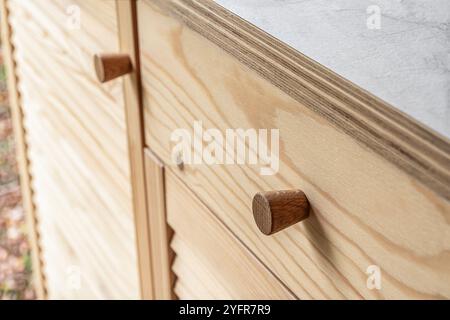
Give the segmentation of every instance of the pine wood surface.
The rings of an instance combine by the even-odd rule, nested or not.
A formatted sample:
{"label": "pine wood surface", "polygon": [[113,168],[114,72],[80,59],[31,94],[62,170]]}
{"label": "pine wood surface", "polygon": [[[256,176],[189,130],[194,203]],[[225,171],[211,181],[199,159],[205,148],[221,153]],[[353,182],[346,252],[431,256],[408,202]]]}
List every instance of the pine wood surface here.
{"label": "pine wood surface", "polygon": [[273,276],[256,258],[250,251],[240,244],[229,231],[195,196],[172,172],[166,170],[167,221],[175,233],[170,243],[175,255],[173,269],[177,277],[174,290],[179,299],[291,299],[295,296]]}
{"label": "pine wood surface", "polygon": [[[208,1],[168,1],[146,0],[138,2],[138,16],[145,118],[146,143],[199,197],[262,262],[299,298],[373,299],[392,298],[450,298],[450,227],[450,206],[448,200],[448,142],[432,134],[373,97],[299,54],[295,53]],[[202,120],[204,128],[217,128],[224,133],[227,128],[280,128],[280,172],[274,176],[261,176],[256,166],[214,166],[185,164],[181,172],[171,160],[171,132],[179,127],[191,130],[194,120]],[[300,189],[306,193],[311,206],[310,217],[303,222],[269,237],[261,234],[256,226],[251,213],[251,200],[256,191]],[[369,290],[367,269],[374,265],[381,268],[381,290]]]}
{"label": "pine wood surface", "polygon": [[[24,126],[27,130],[28,152],[37,215],[39,219],[38,229],[41,236],[42,256],[46,276],[49,298],[138,298],[138,280],[129,167],[122,85],[120,80],[101,85],[96,78],[92,59],[96,52],[118,52],[119,45],[116,6],[114,1],[7,1],[13,33],[12,42],[15,48],[15,56],[24,116]],[[70,19],[78,7],[80,15],[79,29]]]}

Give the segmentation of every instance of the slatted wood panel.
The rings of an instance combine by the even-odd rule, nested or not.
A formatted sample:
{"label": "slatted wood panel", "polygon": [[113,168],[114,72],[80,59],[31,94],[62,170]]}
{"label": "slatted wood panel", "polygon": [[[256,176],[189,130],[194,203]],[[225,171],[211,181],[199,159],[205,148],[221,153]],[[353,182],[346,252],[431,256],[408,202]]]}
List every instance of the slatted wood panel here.
{"label": "slatted wood panel", "polygon": [[30,244],[32,261],[33,282],[33,286],[36,293],[37,299],[45,299],[47,295],[45,284],[45,278],[42,269],[42,264],[40,242],[39,234],[36,227],[37,221],[35,206],[33,202],[33,191],[31,187],[31,177],[29,173],[29,163],[27,151],[26,133],[24,129],[23,120],[23,113],[21,107],[21,96],[17,89],[17,77],[14,71],[16,70],[16,63],[13,57],[14,48],[11,43],[11,27],[9,23],[9,11],[6,5],[6,0],[0,1],[2,39],[1,44],[4,55],[5,65],[7,72],[9,94],[8,96],[12,114],[14,133],[14,137],[16,144],[16,153],[20,175],[20,182],[22,197],[22,204],[26,214],[27,226],[27,236]]}
{"label": "slatted wood panel", "polygon": [[[273,57],[268,55],[260,61],[255,58],[263,50],[255,44],[265,41],[264,34],[246,41],[233,38],[234,33],[251,30],[249,24],[233,29],[233,16],[206,14],[195,6],[208,1],[145,1],[138,3],[140,38],[142,74],[146,123],[146,144],[172,168],[170,135],[177,127],[192,130],[194,120],[202,120],[204,128],[217,128],[222,132],[229,128],[280,128],[280,172],[273,176],[260,176],[258,166],[184,165],[184,171],[175,171],[214,213],[300,298],[364,298],[371,299],[394,298],[450,298],[450,206],[444,189],[428,183],[401,165],[401,156],[398,163],[377,151],[369,138],[369,127],[351,132],[352,122],[345,130],[337,126],[341,108],[348,108],[359,99],[376,104],[377,100],[299,55],[280,55],[290,64],[299,63],[296,73],[279,66],[268,71],[262,70]],[[304,222],[270,237],[261,234],[254,223],[251,211],[251,198],[259,190],[303,189],[312,206],[311,216]],[[444,142],[431,134],[421,132],[429,141],[426,145],[416,146],[417,154],[430,147],[429,165],[420,169],[445,180],[447,176],[434,174],[450,170]],[[299,75],[296,87],[288,87],[281,76],[285,74],[298,76],[301,72],[327,76],[328,81],[334,80],[334,91],[322,91],[333,86],[327,82],[303,83]],[[373,264],[381,268],[381,290],[368,289],[366,269]],[[386,119],[377,124],[389,126],[392,119],[397,127],[409,122],[410,127],[417,127],[407,119],[399,120],[394,111],[384,107],[377,110]],[[308,105],[312,89],[317,96],[315,109]],[[392,145],[377,144],[386,151],[401,138],[392,134]],[[372,120],[361,112],[362,123],[370,124]],[[334,98],[352,94],[345,103]],[[415,141],[403,138],[403,143],[414,145]],[[336,114],[331,122],[325,111]],[[227,46],[228,53],[215,43]],[[389,137],[388,129],[381,134]]]}
{"label": "slatted wood panel", "polygon": [[[12,0],[7,3],[10,10],[10,20],[13,30],[13,42],[23,110],[29,148],[30,167],[37,211],[45,271],[50,298],[138,298],[138,281],[134,230],[131,201],[130,180],[122,88],[121,80],[101,85],[96,80],[91,59],[95,52],[118,52],[118,34],[115,1],[69,1],[63,0],[29,1]],[[78,12],[80,24],[77,28]]]}
{"label": "slatted wood panel", "polygon": [[246,249],[231,234],[194,195],[172,172],[166,170],[166,185],[167,219],[174,231],[174,235],[171,244],[175,254],[173,269],[177,276],[175,292],[180,299],[292,299],[293,295]]}

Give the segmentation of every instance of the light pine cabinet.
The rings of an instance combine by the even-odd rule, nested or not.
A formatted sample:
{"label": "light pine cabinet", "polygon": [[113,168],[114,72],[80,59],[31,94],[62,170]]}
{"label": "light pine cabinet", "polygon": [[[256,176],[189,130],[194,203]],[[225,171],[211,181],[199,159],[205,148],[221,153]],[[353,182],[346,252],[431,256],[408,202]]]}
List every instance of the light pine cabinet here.
{"label": "light pine cabinet", "polygon": [[246,248],[233,235],[214,215],[170,170],[165,175],[167,222],[174,232],[170,242],[174,257],[172,267],[173,271],[177,278],[173,289],[176,296],[181,299],[293,299],[294,295]]}
{"label": "light pine cabinet", "polygon": [[[139,39],[146,143],[207,206],[297,298],[318,299],[440,298],[450,296],[449,273],[440,267],[450,265],[445,253],[450,242],[447,218],[449,213],[448,188],[444,181],[448,173],[448,157],[438,145],[448,143],[439,137],[426,136],[424,130],[411,121],[398,132],[401,117],[389,106],[339,78],[295,52],[278,50],[275,41],[207,1],[139,1],[138,13]],[[223,133],[230,128],[278,128],[280,132],[279,173],[263,177],[258,166],[242,165],[185,165],[181,171],[171,159],[174,144],[170,134],[179,127],[192,131],[194,121],[201,121],[204,129],[217,128]],[[294,226],[270,236],[263,235],[257,227],[252,215],[252,198],[259,191],[302,189],[311,203],[310,217]],[[380,268],[381,290],[370,289],[367,284],[373,268]],[[412,141],[400,141],[400,136],[408,134]],[[357,114],[357,108],[366,108],[368,114]],[[357,129],[358,121],[364,121],[366,127]],[[428,169],[413,162],[426,161]],[[430,181],[433,169],[441,172]],[[370,137],[369,129],[376,131],[377,137]],[[410,151],[407,159],[399,150]],[[389,128],[390,122],[396,120],[395,128]],[[391,118],[374,113],[386,112]],[[374,141],[379,135],[388,139]],[[346,111],[348,118],[340,118]]]}
{"label": "light pine cabinet", "polygon": [[[21,164],[25,194],[29,194],[29,215],[35,218],[33,226],[38,261],[42,261],[42,284],[51,298],[238,299],[411,299],[450,298],[450,261],[447,254],[450,243],[450,142],[389,105],[224,9],[211,0],[80,1],[81,29],[68,30],[65,24],[69,2],[54,0],[35,8],[35,1],[5,0],[8,30],[3,39],[10,43],[11,63],[15,67],[10,80],[16,94],[16,129],[25,159]],[[261,166],[246,162],[232,165],[181,162],[175,163],[173,133],[180,129],[193,133],[194,122],[223,134],[229,129],[279,129],[278,167],[274,175],[261,175]],[[129,69],[97,60],[97,70],[119,76],[102,84],[95,77],[93,61],[94,54],[120,54],[128,58]],[[67,268],[74,266],[82,273],[82,290],[67,291]],[[270,235],[261,233],[261,223],[280,226],[280,231]],[[279,198],[261,198],[256,209],[251,203],[257,192]],[[307,197],[298,204],[287,195]],[[291,216],[301,209],[308,211],[297,219]],[[264,220],[254,220],[254,215],[265,212]]]}
{"label": "light pine cabinet", "polygon": [[92,56],[98,52],[117,52],[119,48],[117,10],[115,1],[28,1],[16,0],[3,2],[3,10],[7,10],[7,23],[10,29],[9,39],[16,68],[7,71],[14,72],[18,97],[17,106],[22,117],[19,130],[23,130],[26,152],[21,174],[30,176],[28,187],[36,221],[37,241],[39,245],[39,265],[34,265],[35,271],[43,273],[46,297],[51,298],[139,298],[139,292],[130,178],[130,165],[128,155],[124,98],[121,80],[101,85],[97,81],[92,62]]}

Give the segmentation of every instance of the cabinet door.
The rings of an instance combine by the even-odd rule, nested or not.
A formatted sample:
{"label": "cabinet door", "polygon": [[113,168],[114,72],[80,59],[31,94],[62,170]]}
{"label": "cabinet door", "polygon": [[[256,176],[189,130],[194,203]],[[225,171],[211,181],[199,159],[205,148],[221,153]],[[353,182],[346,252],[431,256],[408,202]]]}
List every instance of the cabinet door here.
{"label": "cabinet door", "polygon": [[178,177],[168,169],[165,176],[167,221],[173,233],[170,243],[173,256],[173,262],[172,269],[176,278],[174,289],[175,295],[181,299],[293,299],[294,295],[256,257],[253,253],[246,248],[241,243],[230,231],[184,184]]}
{"label": "cabinet door", "polygon": [[148,266],[152,270],[150,279],[143,279],[146,297],[154,299],[293,299],[294,297],[290,290],[271,273],[222,223],[171,170],[167,170],[157,156],[147,149],[145,155],[148,209],[148,222],[150,227],[149,248],[152,256]]}
{"label": "cabinet door", "polygon": [[31,184],[40,237],[41,256],[49,298],[138,298],[138,275],[137,268],[125,116],[122,83],[120,79],[100,85],[96,79],[92,59],[94,54],[100,52],[118,52],[119,45],[116,1],[51,0],[41,1],[10,0],[6,2],[12,34],[11,38],[20,98],[19,104],[22,109]]}
{"label": "cabinet door", "polygon": [[[445,255],[450,245],[449,159],[447,142],[420,128],[377,99],[257,29],[211,1],[139,0],[138,5],[139,40],[146,146],[155,152],[217,217],[300,299],[398,299],[450,297],[450,256]],[[252,213],[252,199],[259,191],[304,190],[311,206],[310,217],[304,221],[270,236],[260,233]],[[256,142],[256,135],[263,134],[266,129],[268,141],[276,142],[276,174],[266,175],[262,170],[267,163],[261,157],[252,164],[246,156],[262,150]],[[182,150],[187,159],[180,174],[171,156],[177,146],[171,138],[180,129],[186,130],[200,148]],[[201,130],[217,133],[214,139],[220,151],[208,160],[203,152],[212,145]],[[245,150],[243,161],[232,161],[239,142]],[[228,134],[240,128],[246,130],[244,134],[228,143]],[[276,139],[269,138],[269,132],[275,133]]]}

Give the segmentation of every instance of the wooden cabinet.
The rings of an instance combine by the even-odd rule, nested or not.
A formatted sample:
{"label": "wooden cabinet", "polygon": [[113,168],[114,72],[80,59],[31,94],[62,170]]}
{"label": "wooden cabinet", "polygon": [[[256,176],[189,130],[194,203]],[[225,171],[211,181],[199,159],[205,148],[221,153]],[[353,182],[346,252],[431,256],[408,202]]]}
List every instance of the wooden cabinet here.
{"label": "wooden cabinet", "polygon": [[159,299],[291,299],[295,297],[289,289],[275,277],[267,267],[247,248],[234,235],[197,197],[171,169],[165,168],[161,161],[148,149],[145,156],[149,209],[148,213],[150,227],[152,259],[151,297]]}
{"label": "wooden cabinet", "polygon": [[130,177],[130,166],[128,154],[124,100],[121,80],[101,85],[97,81],[92,62],[93,55],[99,52],[115,52],[119,50],[119,38],[116,3],[112,1],[12,1],[4,1],[10,31],[9,39],[15,64],[14,74],[18,92],[18,103],[22,123],[16,126],[16,132],[23,131],[23,143],[27,147],[22,164],[22,182],[29,176],[28,190],[32,204],[27,210],[33,211],[40,250],[40,259],[35,261],[34,268],[39,271],[40,262],[46,290],[40,294],[51,298],[137,298],[139,294]]}
{"label": "wooden cabinet", "polygon": [[[58,297],[66,265],[81,265],[93,283],[78,295],[86,297],[135,297],[139,281],[142,298],[157,299],[187,298],[379,299],[450,298],[450,261],[448,255],[450,240],[450,143],[379,99],[266,34],[211,1],[153,0],[79,2],[86,26],[72,34],[58,22],[67,2],[54,0],[32,11],[34,3],[7,1],[20,100],[17,107],[23,114],[24,151],[31,163],[22,165],[26,176],[32,177],[28,190],[33,192],[41,252],[50,297]],[[301,190],[308,199],[309,217],[268,237],[259,230],[252,214],[252,199],[260,191]],[[128,54],[133,68],[130,74],[100,85],[93,76],[92,55],[103,52]],[[213,139],[222,139],[223,160],[229,153],[226,133],[240,129],[243,134],[234,136],[233,146],[240,145],[245,152],[243,158],[220,163],[204,159],[205,149]],[[193,145],[175,152],[177,139],[184,135]],[[42,38],[30,39],[27,30],[36,29]],[[272,134],[270,142],[260,140],[261,134]],[[117,274],[115,280],[104,285],[103,280]],[[43,65],[47,72],[35,72]]]}
{"label": "wooden cabinet", "polygon": [[150,250],[152,254],[150,261],[151,276],[147,281],[151,284],[147,293],[148,298],[159,299],[294,299],[292,292],[274,276],[268,268],[247,248],[234,235],[197,197],[170,168],[166,168],[156,155],[147,149],[145,153],[145,160],[148,200],[148,220],[150,232]]}
{"label": "wooden cabinet", "polygon": [[274,276],[266,266],[262,264],[252,252],[242,245],[238,239],[222,223],[183,183],[175,174],[168,170],[165,177],[167,221],[173,233],[170,243],[174,256],[172,268],[176,277],[174,292],[179,299],[291,299],[295,296]]}
{"label": "wooden cabinet", "polygon": [[[202,10],[208,10],[208,5],[198,8],[169,1],[170,6],[157,1],[139,1],[138,9],[139,32],[146,144],[168,164],[184,182],[270,270],[300,298],[331,299],[448,297],[450,293],[449,273],[440,267],[449,263],[444,253],[450,240],[449,227],[446,221],[450,209],[448,201],[421,184],[403,169],[356,140],[354,136],[345,133],[308,107],[309,100],[292,97],[283,87],[273,86],[277,79],[265,79],[253,69],[259,66],[248,65],[237,59],[237,53],[223,51],[228,47],[208,37],[225,37],[212,32],[224,32],[225,27],[209,19],[209,15],[221,15],[219,10],[211,5],[207,14],[201,15]],[[186,129],[195,140],[194,123],[202,123],[202,130],[216,129],[224,133],[231,128],[280,130],[279,171],[274,175],[261,175],[261,166],[248,164],[230,165],[185,164],[181,172],[172,161],[173,142],[171,134],[178,129]],[[253,219],[251,206],[253,196],[259,191],[301,189],[306,193],[312,208],[309,219],[292,227],[268,237],[259,232]],[[371,268],[381,269],[382,285],[381,290],[372,290],[366,285]],[[330,88],[328,92],[320,92],[321,88],[313,88],[322,96],[337,94]],[[195,27],[196,22],[204,24],[201,32]],[[235,50],[242,49],[243,44],[233,44]],[[244,144],[250,143],[246,135]],[[191,17],[194,12],[200,16]],[[437,263],[430,265],[431,259]]]}

